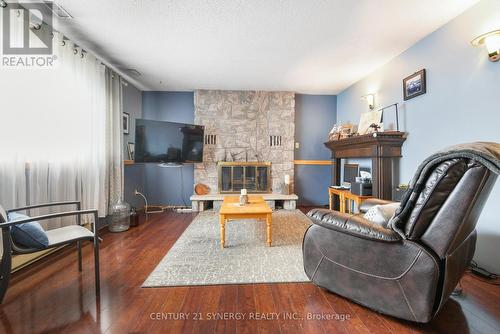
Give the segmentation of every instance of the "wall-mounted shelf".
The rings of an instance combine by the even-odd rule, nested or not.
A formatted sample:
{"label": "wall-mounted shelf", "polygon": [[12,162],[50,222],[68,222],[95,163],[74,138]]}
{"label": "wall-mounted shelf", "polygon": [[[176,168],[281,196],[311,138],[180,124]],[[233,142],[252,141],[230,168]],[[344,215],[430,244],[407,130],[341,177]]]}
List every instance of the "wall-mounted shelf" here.
{"label": "wall-mounted shelf", "polygon": [[[330,160],[293,160],[293,163],[296,165],[330,165],[334,164],[334,161]],[[132,160],[124,160],[124,165],[133,165],[136,163]],[[188,162],[183,164],[194,164]]]}
{"label": "wall-mounted shelf", "polygon": [[333,161],[329,160],[295,160],[292,162],[296,165],[332,165],[333,163]]}

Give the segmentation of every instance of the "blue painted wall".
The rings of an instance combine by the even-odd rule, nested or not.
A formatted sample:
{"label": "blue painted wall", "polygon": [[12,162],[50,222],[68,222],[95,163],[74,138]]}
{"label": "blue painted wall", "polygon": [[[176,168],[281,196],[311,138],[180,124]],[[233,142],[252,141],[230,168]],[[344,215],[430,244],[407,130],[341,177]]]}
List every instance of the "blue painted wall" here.
{"label": "blue painted wall", "polygon": [[[367,107],[360,97],[368,93],[375,93],[377,107],[398,102],[402,104],[401,121],[402,129],[408,132],[408,138],[403,147],[403,157],[399,163],[400,178],[396,182],[409,182],[419,163],[432,152],[453,144],[480,140],[500,142],[500,92],[498,84],[500,77],[500,63],[488,62],[486,48],[473,48],[469,42],[478,35],[499,28],[500,16],[500,0],[483,0],[476,5],[441,28],[426,37],[382,67],[338,95],[338,120],[359,123],[360,111],[365,111]],[[476,253],[476,261],[494,272],[500,272],[500,257],[496,256],[500,242],[500,220],[497,207],[500,202],[500,182],[497,182],[481,216],[478,226],[478,241]],[[402,79],[423,67],[427,70],[427,93],[403,103],[402,90]]]}
{"label": "blue painted wall", "polygon": [[[144,165],[145,183],[145,189],[149,203],[153,205],[185,205],[190,206],[190,202],[189,197],[193,194],[194,174],[194,166],[187,164],[181,167],[175,168],[171,168],[159,167],[158,164],[149,163]],[[146,91],[142,93],[142,104],[143,118],[151,120],[166,121],[186,123],[194,123],[194,92],[174,92]]]}
{"label": "blue painted wall", "polygon": [[143,115],[145,119],[186,123],[194,123],[194,92],[174,92],[152,91],[144,91],[142,94],[142,99]]}
{"label": "blue painted wall", "polygon": [[134,164],[132,165],[126,165],[124,168],[124,200],[128,203],[133,207],[138,208],[143,208],[145,204],[143,198],[135,195],[135,189],[144,194],[145,192],[145,170],[143,165],[139,164]]}
{"label": "blue painted wall", "polygon": [[[123,153],[124,159],[128,159],[127,143],[130,142],[135,143],[135,119],[142,118],[142,92],[131,84],[126,85],[128,86],[123,86],[123,111],[129,113],[130,117],[130,131],[128,135],[124,134],[123,139]],[[124,165],[124,198],[132,207],[141,208],[144,206],[144,202],[142,198],[135,195],[135,189],[143,193],[145,192],[145,179],[144,166],[140,164]]]}
{"label": "blue painted wall", "polygon": [[[327,140],[327,136],[334,123],[336,123],[337,113],[337,97],[333,95],[314,95],[296,94],[295,99],[296,110],[295,117],[295,141],[300,145],[299,149],[295,149],[295,160],[330,160],[331,152],[322,144]],[[295,165],[295,191],[299,197],[299,204],[306,205],[326,205],[328,202],[328,188],[331,184],[332,178],[332,170],[331,166],[311,165]]]}
{"label": "blue painted wall", "polygon": [[[300,142],[300,148],[295,151],[295,159],[312,160],[325,160],[330,159],[330,152],[323,144],[330,129],[336,121],[336,96],[328,95],[312,95],[296,94],[296,142]],[[144,187],[150,204],[177,205],[185,204],[190,205],[189,197],[193,193],[194,175],[193,165],[185,165],[182,169],[182,184],[180,168],[163,168],[155,164],[144,164]],[[153,120],[194,123],[194,92],[167,92],[149,91],[142,93],[142,108],[143,118]],[[328,203],[327,189],[331,181],[331,168],[327,166],[296,166],[295,189],[300,199],[300,204],[315,205],[324,205]]]}

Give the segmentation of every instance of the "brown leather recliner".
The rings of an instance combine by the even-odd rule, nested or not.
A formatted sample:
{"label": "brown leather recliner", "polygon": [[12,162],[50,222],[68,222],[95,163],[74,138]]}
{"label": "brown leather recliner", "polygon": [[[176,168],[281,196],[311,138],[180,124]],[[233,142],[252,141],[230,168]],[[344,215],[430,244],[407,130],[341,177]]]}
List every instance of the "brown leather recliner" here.
{"label": "brown leather recliner", "polygon": [[[470,263],[475,252],[476,234],[475,227],[483,207],[500,171],[500,143],[474,143],[457,146],[438,153],[425,160],[419,168],[401,205],[387,225],[370,222],[360,214],[352,215],[324,209],[313,209],[308,214],[313,223],[304,236],[303,246],[304,268],[311,281],[320,286],[379,312],[400,318],[418,322],[428,322],[436,315],[447,300]],[[364,214],[371,206],[388,202],[379,200],[368,200],[361,206],[360,211]]]}

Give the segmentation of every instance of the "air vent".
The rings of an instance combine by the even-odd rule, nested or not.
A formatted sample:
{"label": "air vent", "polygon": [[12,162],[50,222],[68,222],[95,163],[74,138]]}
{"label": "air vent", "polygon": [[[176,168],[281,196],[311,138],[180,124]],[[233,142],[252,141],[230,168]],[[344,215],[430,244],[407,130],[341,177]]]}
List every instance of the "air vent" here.
{"label": "air vent", "polygon": [[273,147],[278,146],[282,146],[282,136],[275,136],[271,135],[270,138],[270,146]]}
{"label": "air vent", "polygon": [[205,145],[216,145],[217,143],[217,135],[205,135],[205,139],[204,141]]}

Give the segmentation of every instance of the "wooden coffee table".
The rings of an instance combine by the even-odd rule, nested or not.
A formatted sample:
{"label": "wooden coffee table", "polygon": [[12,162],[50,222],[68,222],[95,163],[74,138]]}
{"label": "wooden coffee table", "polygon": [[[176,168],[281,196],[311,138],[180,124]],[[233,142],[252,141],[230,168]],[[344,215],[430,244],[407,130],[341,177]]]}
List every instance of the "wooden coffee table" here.
{"label": "wooden coffee table", "polygon": [[249,203],[242,206],[239,205],[239,196],[226,196],[223,202],[219,213],[220,217],[221,241],[221,247],[224,248],[225,244],[225,225],[228,220],[235,219],[250,219],[265,220],[267,225],[267,243],[270,247],[272,243],[272,211],[268,204],[264,200],[262,196],[253,195],[249,195]]}

